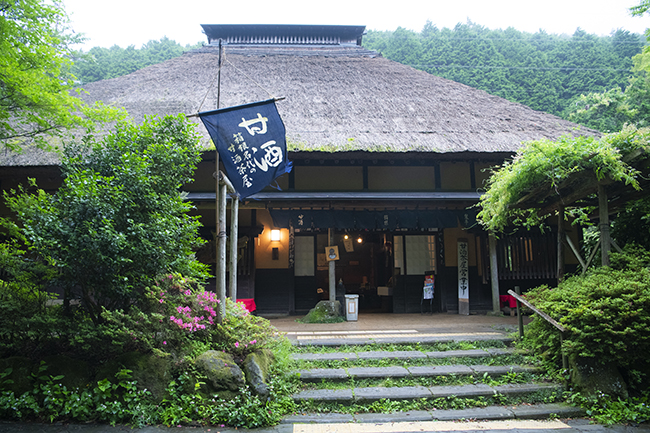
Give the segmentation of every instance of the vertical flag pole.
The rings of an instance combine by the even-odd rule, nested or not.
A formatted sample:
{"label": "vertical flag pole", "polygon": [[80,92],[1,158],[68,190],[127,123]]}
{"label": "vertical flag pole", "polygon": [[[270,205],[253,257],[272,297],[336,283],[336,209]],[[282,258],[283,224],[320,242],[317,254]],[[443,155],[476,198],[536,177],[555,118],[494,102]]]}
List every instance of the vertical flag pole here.
{"label": "vertical flag pole", "polygon": [[[225,293],[225,282],[221,284],[221,275],[225,275],[225,264],[222,265],[221,256],[221,244],[226,242],[222,237],[222,233],[225,233],[225,228],[222,230],[220,223],[220,211],[219,159],[219,153],[215,144],[215,216],[216,230],[217,234],[216,239],[216,248],[215,255],[216,261],[215,278],[216,290],[219,303],[217,322],[221,325],[225,316],[225,308],[226,304]],[[217,109],[220,109],[220,85],[221,75],[222,53],[222,40],[219,38],[219,48],[217,84]]]}
{"label": "vertical flag pole", "polygon": [[236,196],[233,195],[231,199],[231,227],[230,236],[231,242],[229,254],[229,272],[230,276],[229,285],[229,294],[232,301],[237,303],[237,259],[238,247],[237,243],[238,237],[238,212],[239,202]]}
{"label": "vertical flag pole", "polygon": [[226,316],[226,245],[227,241],[226,222],[227,190],[227,186],[220,174],[219,199],[218,232],[219,230],[218,242],[219,246],[218,251],[217,294],[219,301],[219,312],[221,316],[217,323],[222,323]]}

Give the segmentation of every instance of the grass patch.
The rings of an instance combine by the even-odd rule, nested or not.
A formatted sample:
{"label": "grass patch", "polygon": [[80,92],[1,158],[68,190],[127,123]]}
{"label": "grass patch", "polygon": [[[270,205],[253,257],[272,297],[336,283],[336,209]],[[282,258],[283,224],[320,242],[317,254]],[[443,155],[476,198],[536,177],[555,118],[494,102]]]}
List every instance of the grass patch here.
{"label": "grass patch", "polygon": [[431,399],[394,400],[386,399],[365,403],[346,404],[338,403],[322,403],[311,400],[302,402],[296,404],[296,413],[341,413],[346,414],[375,413],[389,413],[422,410],[456,410],[477,407],[498,406],[505,405],[509,406],[525,403],[551,403],[564,401],[565,397],[563,393],[546,391],[530,394],[526,397],[516,396],[507,396],[500,394],[490,397],[461,398],[454,396]]}
{"label": "grass patch", "polygon": [[504,375],[491,376],[486,373],[482,375],[459,375],[427,376],[396,378],[391,377],[381,378],[351,378],[339,381],[329,380],[324,379],[318,382],[307,382],[299,384],[301,390],[336,389],[347,389],[373,387],[402,387],[423,386],[427,387],[436,386],[455,386],[477,384],[485,384],[491,386],[522,383],[543,383],[547,382],[546,377],[529,373],[518,373],[512,372]]}
{"label": "grass patch", "polygon": [[399,366],[407,368],[417,366],[469,365],[479,365],[498,366],[518,364],[519,365],[530,365],[531,363],[529,358],[522,355],[515,354],[509,355],[476,358],[472,357],[434,358],[420,358],[398,359],[385,358],[379,359],[368,359],[322,360],[294,360],[296,368],[306,369],[323,368],[341,368],[364,367],[380,367]]}
{"label": "grass patch", "polygon": [[416,343],[408,344],[377,343],[364,345],[319,346],[302,346],[294,347],[294,353],[326,353],[349,352],[355,353],[377,351],[413,351],[426,352],[458,350],[468,350],[494,348],[506,348],[507,346],[502,340],[486,340],[484,341],[466,341],[425,344]]}

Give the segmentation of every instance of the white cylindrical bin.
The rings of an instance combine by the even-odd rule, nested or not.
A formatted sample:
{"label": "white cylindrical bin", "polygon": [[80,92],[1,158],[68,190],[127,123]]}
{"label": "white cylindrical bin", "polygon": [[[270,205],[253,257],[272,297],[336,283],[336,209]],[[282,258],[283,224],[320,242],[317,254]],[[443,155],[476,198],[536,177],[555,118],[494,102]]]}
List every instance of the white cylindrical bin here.
{"label": "white cylindrical bin", "polygon": [[353,294],[347,295],[346,293],[345,297],[346,305],[346,321],[358,321],[358,301],[359,295]]}

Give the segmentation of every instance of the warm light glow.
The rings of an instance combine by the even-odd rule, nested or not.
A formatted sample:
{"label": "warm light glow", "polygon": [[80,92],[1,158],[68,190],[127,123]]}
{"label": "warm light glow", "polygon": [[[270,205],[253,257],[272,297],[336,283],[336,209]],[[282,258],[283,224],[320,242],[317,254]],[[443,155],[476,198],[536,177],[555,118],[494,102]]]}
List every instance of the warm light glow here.
{"label": "warm light glow", "polygon": [[345,240],[349,239],[349,235],[347,234],[345,234],[344,237]]}
{"label": "warm light glow", "polygon": [[271,241],[280,241],[281,239],[280,234],[280,230],[278,229],[272,229],[271,232]]}
{"label": "warm light glow", "polygon": [[361,244],[363,241],[363,239],[360,235],[357,240],[357,243]]}

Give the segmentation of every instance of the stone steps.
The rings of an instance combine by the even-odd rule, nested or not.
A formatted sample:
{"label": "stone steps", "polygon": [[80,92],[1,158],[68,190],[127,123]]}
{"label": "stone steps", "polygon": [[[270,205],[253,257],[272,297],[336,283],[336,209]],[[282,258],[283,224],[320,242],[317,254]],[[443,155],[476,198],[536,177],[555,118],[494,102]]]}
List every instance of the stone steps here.
{"label": "stone steps", "polygon": [[584,416],[584,412],[579,408],[561,403],[543,404],[507,406],[491,406],[480,408],[473,408],[450,410],[411,411],[387,413],[362,413],[358,414],[324,413],[316,414],[312,413],[296,414],[285,417],[280,423],[285,424],[316,423],[322,424],[339,423],[386,423],[409,422],[442,421],[477,420],[541,419],[556,418],[571,418]]}
{"label": "stone steps", "polygon": [[[489,345],[485,340],[496,340],[508,344],[511,340],[505,337],[481,336],[423,336],[414,342],[409,335],[391,336],[384,338],[372,334],[360,339],[357,334],[350,338],[337,338],[333,334],[300,340],[298,345],[341,347],[341,351],[324,353],[297,353],[292,356],[297,364],[325,362],[329,368],[300,368],[295,371],[306,388],[294,394],[293,398],[299,408],[305,411],[285,418],[283,423],[386,422],[473,419],[542,419],[550,416],[571,417],[583,415],[582,409],[559,403],[542,404],[546,397],[561,394],[564,389],[563,385],[552,383],[511,383],[499,384],[499,377],[514,373],[543,374],[541,369],[527,365],[512,364],[512,357],[499,361],[507,365],[488,365],[491,358],[511,357],[523,353],[511,348],[491,348],[464,350],[434,351],[418,350],[368,351],[364,348],[355,351],[351,344],[378,344],[378,340],[395,345],[403,345],[466,341],[480,341],[479,346]],[[465,405],[489,405],[485,407],[469,407],[465,409],[424,410],[384,413],[372,413],[375,402],[429,401],[431,407],[438,398],[443,406],[450,401]],[[428,386],[362,386],[354,381],[367,380],[385,381],[392,379],[413,379]],[[478,379],[472,384],[448,385],[431,385],[444,377],[462,377],[473,376]],[[351,405],[359,406],[358,414],[326,412]],[[383,360],[381,367],[359,366],[369,360]],[[480,364],[475,365],[461,358],[475,358]],[[518,404],[507,406],[494,405],[501,401]],[[446,362],[462,361],[456,365],[440,364]],[[344,386],[346,381],[350,382],[349,387]],[[338,382],[335,386],[327,385]]]}
{"label": "stone steps", "polygon": [[485,349],[459,350],[439,351],[431,351],[425,352],[409,350],[410,351],[374,351],[352,352],[309,353],[302,353],[292,354],[292,359],[303,361],[334,361],[357,360],[365,359],[368,360],[379,360],[384,359],[397,360],[420,359],[435,359],[458,358],[464,357],[473,358],[511,355],[524,353],[511,348],[487,348]]}
{"label": "stone steps", "polygon": [[298,335],[292,338],[292,344],[296,346],[313,346],[336,347],[347,345],[352,346],[378,344],[424,344],[453,343],[467,341],[501,341],[508,345],[512,343],[514,339],[499,333],[465,334],[431,334],[417,333],[409,334],[405,333],[401,334],[380,334],[364,333],[340,335],[342,334],[325,333],[321,334],[311,333],[310,334]]}
{"label": "stone steps", "polygon": [[357,403],[371,402],[386,399],[395,400],[420,399],[424,398],[431,399],[451,397],[465,398],[486,397],[492,397],[496,395],[513,396],[543,391],[550,392],[559,392],[563,391],[563,386],[556,384],[510,384],[491,386],[484,384],[477,384],[450,386],[437,386],[369,387],[342,389],[322,389],[301,391],[293,396],[294,401],[302,401],[315,400],[324,402]]}
{"label": "stone steps", "polygon": [[323,380],[340,381],[351,379],[364,379],[401,378],[430,377],[454,375],[459,376],[482,375],[486,373],[491,376],[513,373],[540,373],[544,371],[536,367],[515,365],[492,366],[486,365],[434,365],[430,366],[420,366],[404,367],[400,366],[382,367],[325,368],[307,369],[296,370],[303,382],[319,382]]}

